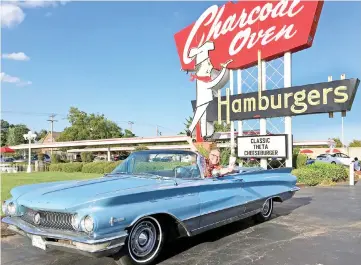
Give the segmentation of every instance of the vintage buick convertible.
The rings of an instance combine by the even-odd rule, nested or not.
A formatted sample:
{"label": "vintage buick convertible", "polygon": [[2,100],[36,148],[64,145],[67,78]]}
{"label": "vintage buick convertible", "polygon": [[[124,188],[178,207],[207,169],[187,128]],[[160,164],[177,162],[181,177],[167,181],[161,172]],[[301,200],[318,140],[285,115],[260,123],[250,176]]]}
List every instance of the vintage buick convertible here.
{"label": "vintage buick convertible", "polygon": [[6,216],[2,220],[9,228],[22,235],[31,239],[32,245],[41,249],[58,249],[97,257],[112,256],[118,264],[150,264],[157,258],[166,240],[184,236],[192,236],[219,226],[251,216],[260,221],[266,221],[271,217],[274,202],[282,202],[292,197],[297,190],[296,179],[287,168],[271,170],[254,169],[250,171],[238,169],[237,173],[220,177],[204,178],[204,157],[195,152],[167,150],[148,150],[133,153],[111,173],[96,179],[67,181],[37,184],[15,187],[11,192],[12,197],[3,203],[2,209]]}

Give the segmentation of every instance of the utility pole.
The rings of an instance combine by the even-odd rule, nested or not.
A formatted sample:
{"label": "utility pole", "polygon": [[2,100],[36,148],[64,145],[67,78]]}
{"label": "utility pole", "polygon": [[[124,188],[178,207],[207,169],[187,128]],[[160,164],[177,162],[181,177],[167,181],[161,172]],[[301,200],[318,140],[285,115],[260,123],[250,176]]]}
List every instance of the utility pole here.
{"label": "utility pole", "polygon": [[128,121],[128,123],[130,127],[130,131],[132,132],[132,125],[135,123],[131,121]]}
{"label": "utility pole", "polygon": [[[54,117],[57,115],[53,114],[51,115],[50,116],[50,117],[47,121],[51,122],[51,141],[53,144],[53,127],[54,129],[53,124],[55,122],[57,122],[57,120],[54,120]],[[53,154],[53,148],[51,148],[51,154]]]}
{"label": "utility pole", "polygon": [[156,136],[160,135],[159,134],[158,124],[156,127]]}
{"label": "utility pole", "polygon": [[[344,118],[346,115],[346,111],[342,111],[341,116],[341,136],[342,146],[343,150],[345,148],[344,135]],[[341,74],[341,80],[344,80],[346,78],[345,74]],[[345,150],[342,151],[345,152]]]}

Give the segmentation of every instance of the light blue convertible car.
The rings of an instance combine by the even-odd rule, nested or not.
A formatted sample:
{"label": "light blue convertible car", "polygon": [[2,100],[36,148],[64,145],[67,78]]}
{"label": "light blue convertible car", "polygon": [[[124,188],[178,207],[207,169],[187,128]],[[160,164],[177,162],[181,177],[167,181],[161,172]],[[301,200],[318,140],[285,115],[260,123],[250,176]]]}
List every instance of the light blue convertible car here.
{"label": "light blue convertible car", "polygon": [[9,228],[26,237],[30,238],[33,246],[44,250],[57,249],[99,257],[104,256],[112,256],[118,264],[152,264],[158,256],[165,242],[181,236],[192,236],[222,225],[252,216],[261,221],[267,220],[271,217],[274,202],[282,202],[292,197],[299,188],[295,186],[297,178],[290,174],[291,169],[262,170],[258,168],[239,168],[237,173],[221,177],[204,178],[204,158],[197,153],[189,151],[159,150],[148,150],[133,153],[111,173],[96,179],[55,182],[20,186],[11,190],[12,197],[3,203],[2,209],[6,216],[2,220]]}

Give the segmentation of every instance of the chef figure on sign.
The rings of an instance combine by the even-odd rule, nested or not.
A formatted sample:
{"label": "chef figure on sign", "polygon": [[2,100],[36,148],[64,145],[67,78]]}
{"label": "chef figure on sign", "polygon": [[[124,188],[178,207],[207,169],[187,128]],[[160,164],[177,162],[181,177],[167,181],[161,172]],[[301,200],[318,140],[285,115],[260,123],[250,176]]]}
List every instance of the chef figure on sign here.
{"label": "chef figure on sign", "polygon": [[192,122],[186,135],[191,136],[198,122],[200,121],[201,132],[202,138],[208,138],[212,136],[214,132],[214,126],[213,122],[207,122],[206,117],[206,110],[210,102],[217,96],[218,90],[225,86],[229,80],[229,71],[226,67],[233,60],[228,60],[225,64],[221,64],[222,70],[218,71],[214,69],[209,57],[209,51],[214,50],[214,43],[210,41],[204,42],[204,44],[197,48],[192,48],[189,53],[189,58],[195,58],[195,75],[192,74],[191,82],[196,78],[196,87],[197,91],[196,102],[196,110]]}

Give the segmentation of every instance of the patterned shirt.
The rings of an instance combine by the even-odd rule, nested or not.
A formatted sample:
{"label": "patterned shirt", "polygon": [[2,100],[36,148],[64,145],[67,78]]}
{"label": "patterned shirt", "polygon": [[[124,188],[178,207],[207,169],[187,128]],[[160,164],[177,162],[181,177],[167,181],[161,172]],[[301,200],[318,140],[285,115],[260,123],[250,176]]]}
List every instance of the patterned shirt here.
{"label": "patterned shirt", "polygon": [[205,158],[205,165],[204,176],[207,177],[212,177],[212,172],[214,169],[218,169],[217,170],[221,169],[221,166],[219,165],[214,165],[210,163],[209,159]]}

